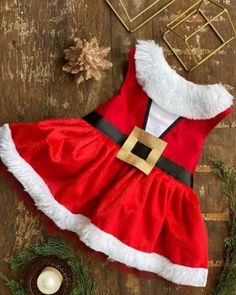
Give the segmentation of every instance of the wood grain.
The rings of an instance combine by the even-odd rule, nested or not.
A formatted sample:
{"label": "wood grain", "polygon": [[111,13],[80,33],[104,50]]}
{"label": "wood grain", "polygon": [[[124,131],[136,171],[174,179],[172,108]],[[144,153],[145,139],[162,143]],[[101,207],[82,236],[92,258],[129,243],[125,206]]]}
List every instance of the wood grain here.
{"label": "wood grain", "polygon": [[[0,58],[0,123],[15,121],[33,121],[56,117],[79,117],[92,110],[119,90],[127,68],[127,60],[130,47],[135,44],[136,39],[154,39],[163,45],[168,62],[183,76],[196,83],[209,83],[222,82],[235,96],[236,70],[236,41],[232,42],[206,63],[191,73],[185,72],[162,40],[166,25],[191,3],[187,1],[177,0],[174,4],[135,33],[131,34],[126,31],[103,0],[2,0],[0,6],[0,33],[1,39]],[[12,276],[6,262],[21,249],[39,241],[48,234],[56,234],[68,237],[76,249],[79,258],[83,260],[96,281],[98,295],[124,295],[181,294],[186,295],[211,294],[218,277],[223,261],[223,241],[227,234],[228,209],[219,182],[212,173],[209,164],[209,157],[212,153],[232,164],[236,164],[236,116],[234,112],[210,134],[206,142],[195,177],[195,190],[199,195],[202,212],[209,234],[210,275],[206,289],[176,286],[152,274],[142,273],[125,267],[117,263],[108,262],[104,256],[89,249],[80,243],[75,235],[60,231],[42,214],[38,213],[26,193],[22,192],[22,187],[7,173],[1,164],[0,169],[0,270]],[[69,46],[74,36],[85,38],[96,36],[102,45],[111,47],[110,58],[114,65],[112,71],[104,73],[104,79],[98,82],[89,82],[77,88],[72,78],[61,70],[63,62],[63,49]],[[236,0],[217,0],[228,8],[235,24],[236,22]],[[9,290],[0,282],[1,295],[10,295]],[[141,0],[136,3],[135,9],[140,9],[145,1]],[[204,54],[201,42],[198,53]],[[180,50],[181,56],[188,53],[184,50]],[[132,10],[132,0],[128,6]]]}

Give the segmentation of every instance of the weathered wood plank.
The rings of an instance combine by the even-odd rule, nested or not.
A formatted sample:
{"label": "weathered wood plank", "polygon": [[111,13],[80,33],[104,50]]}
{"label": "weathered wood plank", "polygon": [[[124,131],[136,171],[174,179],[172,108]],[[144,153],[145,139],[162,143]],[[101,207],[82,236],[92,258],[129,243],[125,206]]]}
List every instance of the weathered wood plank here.
{"label": "weathered wood plank", "polygon": [[[236,40],[231,43],[198,69],[188,74],[181,67],[162,39],[166,24],[176,17],[180,12],[194,1],[177,1],[152,21],[133,34],[126,32],[103,0],[64,0],[36,1],[18,0],[2,0],[0,6],[0,34],[1,38],[0,59],[0,123],[11,121],[34,121],[54,117],[78,117],[90,111],[114,94],[118,92],[125,75],[129,48],[135,44],[135,39],[154,39],[163,45],[169,63],[182,75],[196,83],[214,83],[220,81],[235,95],[236,69]],[[117,263],[109,263],[104,255],[96,253],[83,246],[75,235],[60,231],[42,214],[38,215],[27,195],[13,178],[9,176],[1,164],[0,169],[0,270],[10,274],[6,261],[19,250],[40,240],[48,234],[58,234],[69,238],[77,250],[78,255],[88,267],[97,282],[97,294],[112,295],[180,294],[184,295],[211,294],[219,274],[223,259],[223,241],[227,233],[227,203],[221,191],[220,184],[211,171],[209,164],[209,155],[214,154],[230,163],[236,163],[236,155],[234,151],[236,144],[236,117],[235,112],[212,132],[206,142],[195,177],[195,190],[199,196],[201,207],[209,234],[209,248],[210,274],[206,289],[176,286],[152,274],[142,273],[125,267]],[[96,36],[102,45],[111,47],[110,57],[114,64],[113,70],[104,74],[105,79],[98,82],[89,82],[77,88],[72,78],[61,70],[63,62],[63,49],[69,46],[74,36],[85,38]],[[218,0],[229,8],[233,21],[236,22],[236,2],[231,0]],[[128,1],[129,9],[133,9],[133,14],[145,5],[143,0]],[[198,55],[204,54],[204,42],[198,41]],[[0,282],[1,295],[10,294],[8,289]],[[179,51],[183,55],[189,54],[183,49]],[[206,42],[210,42],[212,37],[206,37]]]}

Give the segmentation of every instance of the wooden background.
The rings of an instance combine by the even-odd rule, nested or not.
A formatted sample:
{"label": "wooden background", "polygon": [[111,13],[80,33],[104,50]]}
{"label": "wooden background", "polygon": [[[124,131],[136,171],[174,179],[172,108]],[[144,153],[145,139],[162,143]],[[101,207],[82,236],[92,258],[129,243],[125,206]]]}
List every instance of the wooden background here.
{"label": "wooden background", "polygon": [[[0,55],[1,76],[0,83],[0,123],[15,121],[33,121],[56,117],[78,117],[87,113],[118,91],[123,79],[127,64],[127,55],[130,47],[135,44],[136,39],[153,39],[163,44],[168,62],[182,75],[196,83],[209,83],[222,82],[232,94],[236,95],[236,39],[206,63],[191,73],[185,73],[162,40],[165,25],[189,5],[190,1],[177,0],[174,4],[135,33],[131,34],[126,31],[103,0],[1,0],[0,9],[0,34],[1,38]],[[74,245],[79,257],[83,259],[97,284],[97,294],[131,295],[172,294],[194,295],[201,294],[211,294],[218,277],[223,257],[223,241],[227,234],[227,224],[228,216],[227,205],[220,189],[220,184],[211,171],[208,158],[211,153],[230,163],[236,163],[236,114],[229,117],[212,132],[207,141],[195,177],[195,190],[198,194],[209,235],[210,273],[206,289],[177,286],[151,274],[144,274],[107,261],[104,255],[96,253],[82,245],[75,235],[62,232],[52,225],[45,216],[36,212],[29,198],[22,190],[21,186],[0,166],[0,270],[12,276],[7,263],[10,257],[22,249],[39,241],[48,234],[58,234],[69,238]],[[110,59],[114,65],[112,70],[106,73],[104,79],[98,82],[89,82],[77,88],[72,77],[62,71],[63,59],[63,50],[71,44],[71,39],[76,36],[87,38],[96,36],[102,46],[111,46]],[[229,10],[235,24],[236,22],[236,0],[218,0]],[[207,43],[198,40],[197,51],[200,56],[205,53],[204,47]],[[1,281],[0,290],[1,295],[11,294]],[[134,8],[138,10],[146,1],[136,0]],[[182,49],[179,53],[185,57],[189,53]],[[22,277],[24,273],[19,273],[17,277]],[[222,20],[218,23],[224,27]],[[198,22],[197,18],[192,22]]]}

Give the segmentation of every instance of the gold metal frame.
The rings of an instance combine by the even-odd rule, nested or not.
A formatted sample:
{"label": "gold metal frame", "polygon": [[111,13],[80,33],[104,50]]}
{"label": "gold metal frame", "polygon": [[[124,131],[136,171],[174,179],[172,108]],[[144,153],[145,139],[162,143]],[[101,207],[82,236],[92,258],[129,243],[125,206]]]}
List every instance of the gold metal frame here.
{"label": "gold metal frame", "polygon": [[128,23],[126,23],[124,19],[119,15],[119,13],[112,4],[110,0],[106,0],[106,1],[113,11],[118,18],[124,26],[129,32],[134,32],[143,26],[152,19],[160,13],[165,9],[171,5],[176,0],[169,0],[169,2],[152,15],[145,20],[140,24],[137,25],[133,27],[133,25],[134,21],[135,21],[142,16],[162,0],[157,0],[133,17],[131,17],[129,13],[122,0],[116,0],[118,1],[126,16],[128,20]]}
{"label": "gold metal frame", "polygon": [[[204,0],[200,0],[194,4],[167,25],[168,30],[164,33],[163,38],[169,47],[173,52],[177,58],[184,68],[188,71],[192,71],[205,62],[211,57],[215,54],[236,37],[236,31],[234,25],[227,9],[223,6],[213,0],[206,0],[209,2],[217,6],[223,10],[215,16],[213,18],[209,19],[201,9],[201,5]],[[212,30],[220,40],[222,44],[215,49],[205,57],[199,61],[196,56],[191,47],[189,43],[189,40],[200,31],[209,25]],[[184,41],[192,56],[195,62],[194,66],[190,68],[184,62],[178,54],[175,49],[171,44],[166,37],[170,32],[174,33]],[[189,36],[185,37],[175,31],[178,26],[191,17],[194,13],[198,13],[205,19],[206,23],[190,34]],[[215,27],[212,22],[218,18],[218,17],[224,15],[222,14],[226,14],[232,28],[233,36],[226,40],[224,38]]]}
{"label": "gold metal frame", "polygon": [[[135,127],[117,154],[116,157],[121,160],[137,168],[147,175],[151,172],[162,153],[167,145],[167,143],[161,139],[157,137],[138,127]],[[132,150],[138,141],[151,149],[151,150],[146,160],[138,156],[132,152]]]}

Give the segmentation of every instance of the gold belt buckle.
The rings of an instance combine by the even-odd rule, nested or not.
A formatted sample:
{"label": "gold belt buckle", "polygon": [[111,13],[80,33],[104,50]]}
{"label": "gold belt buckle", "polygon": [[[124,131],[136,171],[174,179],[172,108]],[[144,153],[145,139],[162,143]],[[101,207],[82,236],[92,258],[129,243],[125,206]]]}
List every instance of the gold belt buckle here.
{"label": "gold belt buckle", "polygon": [[117,154],[116,157],[124,162],[128,163],[137,168],[147,175],[149,175],[155,165],[157,161],[160,157],[167,145],[167,143],[161,139],[149,133],[141,128],[135,127]]}

